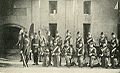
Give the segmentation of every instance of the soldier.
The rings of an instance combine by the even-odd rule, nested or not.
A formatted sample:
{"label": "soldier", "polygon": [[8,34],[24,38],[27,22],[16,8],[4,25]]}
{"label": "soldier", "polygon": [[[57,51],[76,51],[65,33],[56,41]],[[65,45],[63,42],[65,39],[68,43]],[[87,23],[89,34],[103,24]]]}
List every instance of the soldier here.
{"label": "soldier", "polygon": [[66,41],[64,47],[63,47],[65,54],[66,66],[69,67],[71,66],[71,59],[72,53],[72,49],[69,45],[69,41]]}
{"label": "soldier", "polygon": [[46,47],[46,38],[42,35],[41,34],[39,30],[39,62],[43,61],[42,60],[43,55],[43,51]]}
{"label": "soldier", "polygon": [[24,41],[24,33],[22,32],[19,37],[18,43],[15,45],[18,45],[20,50],[20,63],[22,60],[22,51],[23,47],[24,43],[23,45]]}
{"label": "soldier", "polygon": [[52,57],[53,45],[53,39],[54,39],[51,35],[50,31],[48,31],[47,34],[47,44],[49,51],[49,65],[52,65]]}
{"label": "soldier", "polygon": [[60,64],[60,55],[61,51],[60,53],[60,48],[57,43],[57,40],[55,40],[54,43],[54,48],[52,52],[53,60],[54,63],[53,63],[55,67],[58,67]]}
{"label": "soldier", "polygon": [[28,63],[30,51],[30,41],[27,34],[25,34],[24,39],[23,45],[24,43],[23,48],[21,52],[23,61],[23,66],[28,67]]}
{"label": "soldier", "polygon": [[92,42],[93,44],[94,41],[91,34],[90,35],[90,31],[88,34],[87,41],[87,53],[89,54],[90,43]]}
{"label": "soldier", "polygon": [[99,58],[98,56],[99,65],[101,65],[101,58],[100,54],[102,54],[101,48],[103,48],[103,44],[106,44],[106,48],[107,46],[107,39],[104,34],[102,31],[99,39],[99,46],[100,48],[98,50],[98,54]]}
{"label": "soldier", "polygon": [[111,44],[111,63],[113,68],[116,68],[118,59],[117,58],[117,54],[118,50],[117,47],[119,46],[118,41],[118,40],[115,35],[114,33],[110,34],[112,35]]}
{"label": "soldier", "polygon": [[95,60],[97,55],[96,51],[96,47],[95,49],[94,45],[92,41],[89,45],[90,45],[89,48],[90,46],[89,51],[90,63],[90,67],[93,68],[94,64],[94,60]]}
{"label": "soldier", "polygon": [[108,68],[108,63],[110,55],[110,51],[108,47],[107,48],[107,44],[104,43],[102,46],[101,51],[102,51],[101,58],[102,67]]}
{"label": "soldier", "polygon": [[78,63],[78,66],[81,67],[83,66],[83,62],[84,54],[83,44],[82,37],[80,35],[79,31],[77,32],[76,45],[77,55],[78,61],[77,59]]}
{"label": "soldier", "polygon": [[32,39],[31,46],[33,54],[34,64],[32,65],[38,65],[38,54],[39,42],[38,38],[37,33],[34,33],[34,38]]}
{"label": "soldier", "polygon": [[[62,46],[62,39],[57,30],[56,35],[54,41],[56,41],[56,42],[59,47],[61,52]],[[60,52],[60,61],[59,65],[61,66],[61,56],[62,54]]]}
{"label": "soldier", "polygon": [[90,48],[89,50],[90,46],[90,43],[93,43],[94,41],[90,32],[89,31],[87,38],[87,44],[86,55],[87,57],[86,56],[87,66],[89,66],[89,61],[87,61],[87,58],[89,59],[89,54]]}
{"label": "soldier", "polygon": [[44,47],[46,48],[43,48],[43,66],[44,66],[48,67],[49,65],[49,51],[48,47]]}

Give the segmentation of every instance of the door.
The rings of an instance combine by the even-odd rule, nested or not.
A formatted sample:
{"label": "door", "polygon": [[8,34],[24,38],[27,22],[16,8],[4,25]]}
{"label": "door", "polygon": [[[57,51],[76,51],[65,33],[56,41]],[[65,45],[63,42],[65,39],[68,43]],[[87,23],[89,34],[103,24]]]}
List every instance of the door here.
{"label": "door", "polygon": [[83,28],[84,38],[84,44],[87,44],[87,36],[90,31],[90,28],[91,24],[83,24]]}
{"label": "door", "polygon": [[[117,27],[117,37],[120,41],[120,24],[118,24]],[[119,43],[120,45],[120,42]]]}
{"label": "door", "polygon": [[49,25],[49,29],[52,36],[52,37],[56,37],[55,36],[57,29],[57,23],[50,23]]}

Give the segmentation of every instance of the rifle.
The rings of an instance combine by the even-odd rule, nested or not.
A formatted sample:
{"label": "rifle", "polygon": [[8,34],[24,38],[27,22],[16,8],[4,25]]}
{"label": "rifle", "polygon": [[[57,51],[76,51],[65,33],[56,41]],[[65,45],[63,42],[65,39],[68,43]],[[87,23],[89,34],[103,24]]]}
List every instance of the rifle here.
{"label": "rifle", "polygon": [[23,61],[23,63],[25,66],[26,68],[27,66],[25,59],[25,56],[23,54],[23,50],[21,53]]}

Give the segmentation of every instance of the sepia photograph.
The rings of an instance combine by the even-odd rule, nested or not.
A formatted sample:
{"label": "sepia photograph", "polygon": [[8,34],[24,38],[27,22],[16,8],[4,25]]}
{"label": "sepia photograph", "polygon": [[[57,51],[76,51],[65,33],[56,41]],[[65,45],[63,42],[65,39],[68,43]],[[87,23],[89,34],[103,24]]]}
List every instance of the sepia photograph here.
{"label": "sepia photograph", "polygon": [[120,0],[0,0],[0,73],[120,73]]}

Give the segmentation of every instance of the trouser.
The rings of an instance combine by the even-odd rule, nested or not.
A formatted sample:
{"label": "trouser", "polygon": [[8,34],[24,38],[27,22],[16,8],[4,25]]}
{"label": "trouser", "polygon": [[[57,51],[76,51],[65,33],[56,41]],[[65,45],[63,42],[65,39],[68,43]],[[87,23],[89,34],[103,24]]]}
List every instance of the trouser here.
{"label": "trouser", "polygon": [[84,57],[82,56],[78,56],[78,60],[76,61],[78,61],[78,65],[79,67],[83,67],[83,61]]}
{"label": "trouser", "polygon": [[30,52],[29,59],[32,60],[32,52]]}
{"label": "trouser", "polygon": [[90,56],[90,67],[93,67],[94,65],[95,56]]}
{"label": "trouser", "polygon": [[28,67],[28,63],[29,57],[30,56],[22,54],[22,58],[23,64],[24,67]]}
{"label": "trouser", "polygon": [[52,63],[52,52],[53,51],[49,50],[49,65],[52,65],[51,61]]}
{"label": "trouser", "polygon": [[39,48],[39,62],[42,62],[43,60],[43,49],[46,47],[42,46]]}
{"label": "trouser", "polygon": [[58,67],[60,64],[60,55],[53,55],[53,63],[54,67]]}
{"label": "trouser", "polygon": [[113,68],[117,66],[118,63],[117,58],[113,58],[115,57],[111,58],[111,63]]}
{"label": "trouser", "polygon": [[48,54],[44,54],[43,57],[43,66],[48,66],[49,64],[49,55]]}
{"label": "trouser", "polygon": [[33,56],[34,62],[37,66],[38,62],[38,52],[34,53],[33,52]]}
{"label": "trouser", "polygon": [[103,56],[102,58],[101,56],[101,61],[102,65],[101,63],[102,67],[106,67],[107,69],[108,65],[109,62],[107,61],[109,60],[108,57]]}
{"label": "trouser", "polygon": [[65,55],[66,65],[66,66],[70,66],[71,64],[71,56]]}

